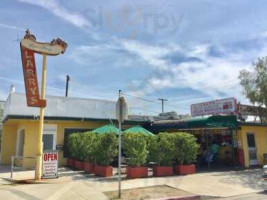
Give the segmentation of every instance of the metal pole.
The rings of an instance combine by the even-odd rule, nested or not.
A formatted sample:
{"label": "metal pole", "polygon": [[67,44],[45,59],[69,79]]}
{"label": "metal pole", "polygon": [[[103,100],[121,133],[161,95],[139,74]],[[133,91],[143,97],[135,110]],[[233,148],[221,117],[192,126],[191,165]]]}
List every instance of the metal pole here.
{"label": "metal pole", "polygon": [[[44,113],[45,109],[46,108],[42,107],[40,109],[40,117],[39,126],[39,130],[37,138],[37,160],[36,165],[37,163],[36,170],[36,174],[35,178],[36,180],[40,180],[41,179],[42,169],[42,156],[43,150],[42,137],[43,133],[44,117]],[[46,67],[47,55],[45,54],[43,54],[42,71],[42,77],[41,94],[41,99],[45,99],[45,94],[46,76]]]}
{"label": "metal pole", "polygon": [[157,99],[160,100],[162,104],[162,113],[164,113],[164,102],[168,100],[166,99],[161,98]]}
{"label": "metal pole", "polygon": [[[122,102],[120,102],[120,113],[119,128],[119,148],[118,163],[118,169],[119,183],[118,188],[119,186],[118,197],[121,198],[121,127],[122,111]],[[119,100],[121,96],[121,90],[119,90]]]}
{"label": "metal pole", "polygon": [[66,86],[65,97],[68,97],[68,92],[69,86],[70,76],[68,75],[66,75]]}
{"label": "metal pole", "polygon": [[14,168],[13,170],[14,162],[14,157],[12,155],[11,160],[11,178],[13,178],[13,172]]}

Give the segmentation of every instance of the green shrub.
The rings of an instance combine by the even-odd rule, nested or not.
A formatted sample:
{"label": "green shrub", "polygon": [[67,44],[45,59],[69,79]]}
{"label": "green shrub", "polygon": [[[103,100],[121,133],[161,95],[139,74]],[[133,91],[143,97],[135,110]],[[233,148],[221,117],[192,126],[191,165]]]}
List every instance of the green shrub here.
{"label": "green shrub", "polygon": [[92,132],[86,132],[84,135],[84,145],[85,151],[84,149],[85,153],[85,160],[91,163],[95,163],[95,154],[94,150],[95,152],[96,138],[96,134]]}
{"label": "green shrub", "polygon": [[174,132],[176,149],[175,154],[175,160],[180,164],[192,164],[196,160],[198,152],[199,146],[196,141],[196,139],[192,134],[180,132],[179,133],[175,133]]}
{"label": "green shrub", "polygon": [[108,166],[113,160],[117,154],[118,153],[117,146],[117,138],[115,134],[113,133],[108,133],[104,134],[97,134],[96,136],[96,140],[94,148],[95,148],[94,153],[96,164],[100,165],[101,166]]}
{"label": "green shrub", "polygon": [[86,154],[85,149],[85,134],[83,133],[74,133],[70,135],[68,139],[68,145],[71,156],[71,157],[76,159],[80,161],[84,161],[85,159]]}
{"label": "green shrub", "polygon": [[71,157],[76,159],[78,157],[77,154],[77,149],[79,145],[79,138],[78,133],[72,133],[68,138],[68,143],[67,143]]}
{"label": "green shrub", "polygon": [[175,156],[176,149],[175,146],[175,135],[167,133],[160,133],[155,137],[150,138],[148,145],[148,149],[149,153],[148,155],[148,159],[150,162],[154,162],[161,166],[171,166],[174,160]]}
{"label": "green shrub", "polygon": [[123,148],[128,160],[127,162],[129,166],[143,166],[146,162],[148,152],[147,149],[147,136],[141,133],[128,133],[123,135],[122,142]]}

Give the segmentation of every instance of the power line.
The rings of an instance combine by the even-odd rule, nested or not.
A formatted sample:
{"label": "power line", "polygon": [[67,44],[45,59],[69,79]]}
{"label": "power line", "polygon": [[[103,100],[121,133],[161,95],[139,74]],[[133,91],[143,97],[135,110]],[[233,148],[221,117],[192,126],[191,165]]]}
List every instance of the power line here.
{"label": "power line", "polygon": [[157,104],[162,104],[160,103],[159,102],[147,99],[135,96],[124,93],[122,93],[126,96],[127,96],[137,99],[149,102]]}
{"label": "power line", "polygon": [[[136,99],[143,100],[144,101],[153,103],[158,104],[162,104],[162,103],[152,100],[148,99],[135,96],[125,93],[122,93],[126,96],[128,96]],[[178,107],[174,105],[169,104],[165,104],[166,105],[164,106],[171,107],[178,109],[188,110],[190,108],[180,107],[181,106]]]}
{"label": "power line", "polygon": [[150,110],[146,109],[144,109],[136,107],[128,107],[131,109],[137,110],[146,111],[158,114],[160,114],[160,112]]}

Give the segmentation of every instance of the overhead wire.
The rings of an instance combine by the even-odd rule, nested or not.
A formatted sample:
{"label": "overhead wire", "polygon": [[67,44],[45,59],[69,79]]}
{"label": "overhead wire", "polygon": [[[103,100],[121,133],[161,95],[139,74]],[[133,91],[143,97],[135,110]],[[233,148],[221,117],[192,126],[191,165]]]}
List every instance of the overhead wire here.
{"label": "overhead wire", "polygon": [[[139,97],[125,93],[121,93],[124,94],[126,96],[140,100],[153,103],[161,105],[161,103],[153,100],[148,99],[141,97]],[[188,110],[188,108],[182,107],[177,107],[177,106],[165,103],[165,106],[170,107],[172,107],[178,109]]]}

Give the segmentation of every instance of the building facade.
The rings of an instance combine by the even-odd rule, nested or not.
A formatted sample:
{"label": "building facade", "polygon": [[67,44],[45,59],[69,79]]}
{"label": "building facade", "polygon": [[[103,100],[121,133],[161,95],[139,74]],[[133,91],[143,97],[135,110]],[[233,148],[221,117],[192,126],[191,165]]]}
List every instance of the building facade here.
{"label": "building facade", "polygon": [[204,150],[207,149],[215,142],[220,146],[218,154],[219,161],[222,166],[233,165],[248,167],[267,164],[267,123],[238,122],[236,116],[232,116],[215,116],[194,118],[183,120],[168,120],[156,121],[146,128],[155,133],[162,132],[188,132],[195,135],[199,144]]}
{"label": "building facade", "polygon": [[[99,127],[110,123],[117,124],[115,109],[117,105],[115,101],[76,98],[68,97],[61,97],[49,96],[46,98],[47,104],[44,121],[43,139],[43,150],[59,150],[59,166],[66,164],[66,159],[68,155],[67,141],[69,134],[76,132],[83,132],[92,130]],[[11,93],[5,103],[3,118],[2,150],[1,155],[1,164],[10,164],[12,156],[35,157],[37,152],[37,137],[39,122],[39,109],[37,108],[27,107],[25,94]],[[122,129],[126,129],[134,125],[146,123],[144,120],[128,120],[124,122]],[[26,167],[34,166],[34,158],[24,158],[23,163],[19,163]]]}

